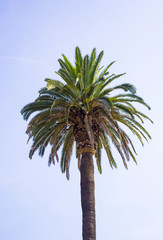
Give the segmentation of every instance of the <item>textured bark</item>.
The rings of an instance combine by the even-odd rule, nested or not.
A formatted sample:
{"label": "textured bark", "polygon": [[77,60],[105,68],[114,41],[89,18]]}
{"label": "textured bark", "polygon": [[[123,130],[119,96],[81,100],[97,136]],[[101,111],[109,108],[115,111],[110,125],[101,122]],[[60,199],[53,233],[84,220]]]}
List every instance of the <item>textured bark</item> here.
{"label": "textured bark", "polygon": [[98,145],[99,133],[100,130],[99,125],[93,118],[94,116],[96,119],[96,116],[93,111],[91,111],[87,114],[81,107],[81,109],[77,109],[79,108],[73,106],[73,107],[70,108],[69,119],[68,118],[69,123],[73,126],[73,133],[75,137],[75,140],[77,144],[78,153],[80,154],[84,152],[90,152],[93,154],[95,154]]}
{"label": "textured bark", "polygon": [[96,229],[95,210],[95,193],[94,174],[94,167],[92,154],[88,152],[84,152],[82,155],[80,171],[81,175],[81,201],[82,207],[83,221],[82,232],[83,236],[83,240],[96,240]]}

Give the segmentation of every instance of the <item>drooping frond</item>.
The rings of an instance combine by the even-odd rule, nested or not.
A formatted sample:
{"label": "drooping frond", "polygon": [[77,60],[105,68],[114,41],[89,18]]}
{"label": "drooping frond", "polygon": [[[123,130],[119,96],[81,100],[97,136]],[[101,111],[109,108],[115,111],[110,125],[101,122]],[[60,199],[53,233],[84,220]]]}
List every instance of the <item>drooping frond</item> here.
{"label": "drooping frond", "polygon": [[101,160],[101,152],[102,146],[100,138],[99,137],[98,143],[97,152],[96,150],[95,156],[98,170],[100,174],[102,173]]}
{"label": "drooping frond", "polygon": [[116,169],[117,166],[112,155],[111,149],[109,143],[109,141],[106,134],[105,133],[101,131],[100,136],[101,139],[106,152],[109,160],[110,165],[113,169],[113,165]]}
{"label": "drooping frond", "polygon": [[74,137],[73,132],[71,127],[67,132],[67,135],[66,135],[62,151],[61,164],[61,168],[62,172],[65,172],[66,170],[66,176],[68,180],[69,178],[69,171],[70,161],[72,153],[73,145],[74,141]]}
{"label": "drooping frond", "polygon": [[137,93],[136,92],[136,90],[135,86],[131,85],[132,84],[124,83],[126,84],[122,84],[117,86],[112,89],[113,90],[118,89],[122,89],[127,92],[128,91],[132,93],[133,94]]}
{"label": "drooping frond", "polygon": [[150,109],[149,105],[146,104],[143,99],[139,97],[134,94],[135,95],[128,94],[124,95],[126,94],[120,94],[122,95],[118,95],[114,97],[112,97],[112,101],[115,103],[118,102],[127,103],[134,102],[139,103],[145,106],[150,110]]}
{"label": "drooping frond", "polygon": [[30,115],[37,111],[43,110],[48,108],[49,109],[50,109],[52,102],[51,100],[48,101],[34,102],[26,105],[21,111],[21,113],[23,116],[25,120],[29,120],[27,119],[31,116]]}

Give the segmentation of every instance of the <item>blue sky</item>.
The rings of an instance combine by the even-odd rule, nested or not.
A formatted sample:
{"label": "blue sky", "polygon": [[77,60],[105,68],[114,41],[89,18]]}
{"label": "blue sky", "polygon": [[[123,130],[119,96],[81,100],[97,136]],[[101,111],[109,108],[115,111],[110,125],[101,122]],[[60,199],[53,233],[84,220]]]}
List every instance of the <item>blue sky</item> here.
{"label": "blue sky", "polygon": [[102,160],[103,174],[99,175],[95,166],[96,197],[97,239],[143,240],[163,239],[162,223],[163,219],[163,183],[162,141],[161,136],[163,132],[162,88],[163,40],[163,0],[134,0],[95,1],[89,0],[77,1],[73,0],[67,1],[63,0],[57,1],[44,0],[34,1],[7,0],[0,2],[0,68],[1,90],[0,98],[1,104],[1,136],[0,140],[1,152],[0,185],[0,239],[7,240],[24,240],[81,239],[81,221],[80,188],[79,174],[75,157],[72,158],[70,172],[70,181],[61,173],[59,163],[49,168],[47,164],[48,150],[43,159],[36,154],[30,162],[28,155],[30,144],[26,145],[27,137],[25,133],[27,124],[22,118],[20,111],[23,106],[36,98],[39,89],[45,85],[44,78],[57,78],[54,73],[59,67],[57,60],[63,52],[73,63],[75,46],[79,46],[84,54],[89,53],[95,46],[98,52],[104,50],[103,64],[106,65],[116,59],[116,63],[111,69],[116,74],[124,72],[128,73],[120,81],[132,83],[137,87],[137,93],[153,108],[149,113],[143,109],[154,121],[154,126],[146,121],[146,127],[152,135],[152,139],[143,149],[135,138],[135,143],[138,154],[138,166],[131,161],[127,172],[122,165],[120,157],[116,154],[118,169],[114,171],[110,169],[105,153]]}

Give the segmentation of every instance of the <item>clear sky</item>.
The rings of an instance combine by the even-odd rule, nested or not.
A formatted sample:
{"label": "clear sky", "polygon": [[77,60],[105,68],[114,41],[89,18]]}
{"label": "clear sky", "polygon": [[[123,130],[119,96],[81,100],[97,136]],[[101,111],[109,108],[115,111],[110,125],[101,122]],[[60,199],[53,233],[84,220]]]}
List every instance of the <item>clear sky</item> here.
{"label": "clear sky", "polygon": [[0,101],[1,105],[0,144],[1,151],[0,182],[0,239],[5,240],[70,240],[82,239],[81,224],[80,187],[79,174],[75,157],[72,158],[70,172],[70,181],[61,173],[59,163],[49,168],[47,164],[48,150],[43,159],[36,154],[30,162],[28,155],[30,144],[26,145],[27,137],[25,133],[27,122],[23,121],[20,111],[24,105],[34,100],[38,95],[38,90],[45,85],[44,78],[57,78],[54,73],[59,67],[57,60],[63,52],[73,63],[75,46],[79,46],[83,54],[90,53],[95,46],[98,52],[104,50],[103,64],[105,65],[116,59],[116,63],[112,68],[112,72],[118,74],[124,72],[128,73],[119,81],[128,82],[136,86],[138,95],[142,96],[152,109],[149,113],[143,109],[154,121],[154,126],[146,121],[146,127],[152,135],[152,140],[143,147],[135,138],[135,143],[138,154],[138,166],[130,161],[128,172],[123,167],[119,155],[116,156],[119,169],[115,170],[110,169],[105,153],[102,160],[103,174],[99,174],[95,165],[96,197],[97,240],[111,239],[132,240],[163,240],[163,162],[162,145],[163,126],[162,122],[163,116],[162,100],[163,76],[162,72],[163,58],[163,0],[103,0],[99,1],[85,0],[80,1],[74,0],[33,0],[1,0],[0,5],[0,74],[1,88]]}

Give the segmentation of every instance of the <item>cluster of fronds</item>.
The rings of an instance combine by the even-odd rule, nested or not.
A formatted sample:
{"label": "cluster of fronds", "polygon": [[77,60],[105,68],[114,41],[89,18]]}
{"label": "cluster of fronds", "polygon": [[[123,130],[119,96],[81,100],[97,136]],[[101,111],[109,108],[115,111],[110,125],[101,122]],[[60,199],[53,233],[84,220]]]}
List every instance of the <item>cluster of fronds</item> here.
{"label": "cluster of fronds", "polygon": [[[124,74],[114,75],[116,74],[109,74],[109,69],[114,62],[111,62],[106,68],[100,67],[100,63],[103,56],[103,50],[97,57],[95,48],[89,56],[82,57],[80,49],[76,46],[75,53],[75,67],[71,64],[64,54],[63,59],[59,59],[60,68],[57,74],[61,77],[64,82],[50,79],[45,79],[47,86],[39,91],[39,96],[35,101],[26,105],[21,112],[26,121],[32,113],[38,112],[30,121],[27,129],[27,133],[33,142],[29,155],[30,159],[37,149],[40,156],[44,155],[45,148],[49,143],[51,146],[51,151],[49,157],[49,165],[59,159],[57,152],[62,145],[61,166],[62,173],[66,171],[67,178],[69,178],[69,168],[74,142],[76,142],[76,150],[80,169],[80,156],[82,153],[82,146],[78,138],[80,134],[81,125],[87,131],[87,140],[89,147],[93,149],[99,171],[101,174],[101,149],[104,147],[108,157],[109,161],[111,167],[117,167],[116,163],[112,154],[111,147],[112,142],[118,151],[123,161],[125,167],[127,168],[127,161],[131,158],[136,162],[135,156],[136,152],[133,144],[129,136],[120,126],[125,125],[140,141],[143,145],[143,139],[147,140],[150,136],[143,126],[143,119],[147,119],[151,121],[146,115],[136,109],[134,102],[139,103],[150,109],[150,107],[146,104],[142,98],[136,95],[136,90],[133,85],[126,83],[118,85],[114,87],[110,87],[112,82]],[[122,94],[113,95],[116,89],[124,90]],[[83,152],[87,149],[83,147]],[[73,116],[73,110],[76,112]],[[83,114],[76,114],[79,112]]]}

